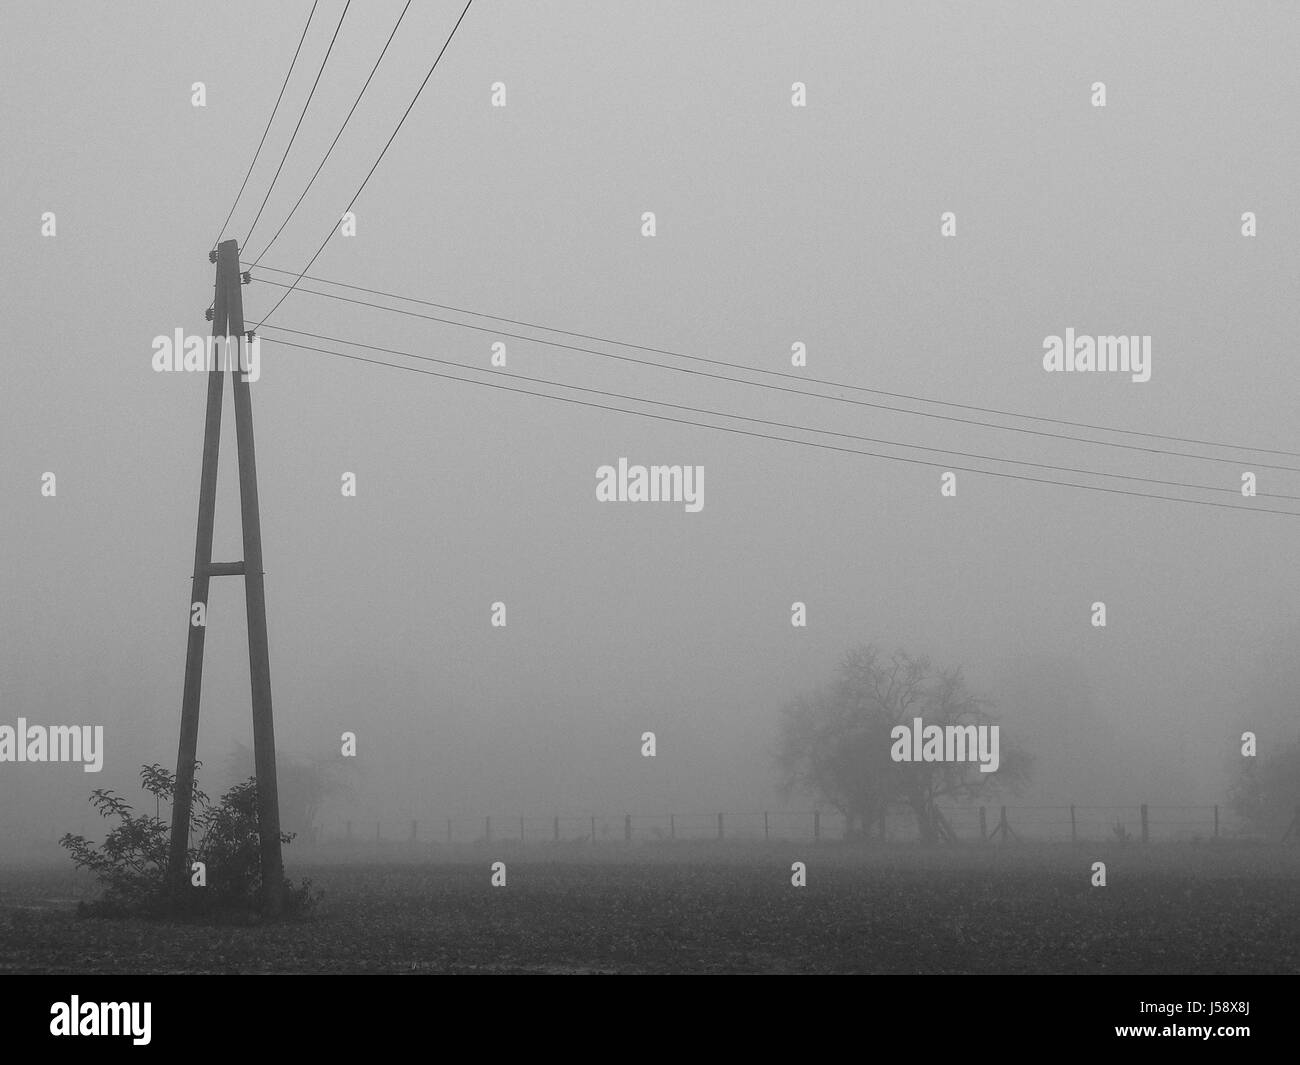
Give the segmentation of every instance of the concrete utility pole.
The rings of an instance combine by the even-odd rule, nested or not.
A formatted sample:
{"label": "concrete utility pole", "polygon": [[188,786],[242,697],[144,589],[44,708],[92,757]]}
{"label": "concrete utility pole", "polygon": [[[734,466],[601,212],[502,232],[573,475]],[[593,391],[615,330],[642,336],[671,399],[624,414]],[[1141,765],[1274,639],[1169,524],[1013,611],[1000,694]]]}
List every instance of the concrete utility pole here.
{"label": "concrete utility pole", "polygon": [[[206,614],[211,576],[243,575],[245,584],[264,913],[272,917],[281,912],[283,877],[259,511],[250,389],[237,367],[232,367],[244,555],[243,562],[214,563],[211,558],[225,368],[220,360],[214,360],[209,372],[191,608],[202,602]],[[187,861],[206,625],[194,625],[192,612],[188,640],[168,869],[174,889],[181,892],[187,887]],[[244,332],[239,252],[236,240],[221,242],[215,255],[216,269],[213,336],[236,338],[236,351]]]}

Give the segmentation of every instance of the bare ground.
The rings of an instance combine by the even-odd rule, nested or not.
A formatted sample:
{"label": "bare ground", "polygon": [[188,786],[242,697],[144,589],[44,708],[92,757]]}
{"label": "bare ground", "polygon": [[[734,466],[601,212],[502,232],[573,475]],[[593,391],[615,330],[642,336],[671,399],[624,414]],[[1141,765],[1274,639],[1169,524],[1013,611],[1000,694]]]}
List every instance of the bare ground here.
{"label": "bare ground", "polygon": [[[474,846],[288,855],[290,875],[309,878],[325,894],[314,915],[300,922],[258,928],[79,918],[75,902],[95,895],[93,880],[68,868],[0,869],[0,973],[383,972],[407,973],[884,972],[923,973],[1300,973],[1300,848],[1250,844],[1036,845],[925,850],[914,846],[736,844]],[[507,886],[490,886],[490,864],[506,862]],[[791,886],[793,861],[807,863],[807,888]],[[1108,886],[1091,887],[1093,861],[1106,862]]]}

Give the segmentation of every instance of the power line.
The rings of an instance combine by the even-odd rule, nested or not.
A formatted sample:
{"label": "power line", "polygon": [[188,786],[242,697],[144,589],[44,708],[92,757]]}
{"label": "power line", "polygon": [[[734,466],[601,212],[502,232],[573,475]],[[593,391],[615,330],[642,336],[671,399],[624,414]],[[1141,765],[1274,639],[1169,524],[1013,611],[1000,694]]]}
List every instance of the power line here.
{"label": "power line", "polygon": [[308,19],[293,56],[277,99],[247,172],[228,214],[222,226],[217,239],[213,243],[213,248],[218,245],[243,193],[279,107],[296,61],[312,21],[319,0],[314,0]]}
{"label": "power line", "polygon": [[[1239,489],[1092,470],[928,446],[784,422],[681,404],[557,381],[535,378],[494,369],[468,365],[447,359],[416,354],[403,350],[384,347],[332,336],[274,325],[269,328],[305,337],[348,345],[476,372],[488,373],[509,379],[570,389],[599,396],[671,408],[691,413],[751,422],[795,431],[812,433],[991,462],[999,462],[1085,476],[1122,479],[1137,482],[1202,491],[1237,494]],[[1300,501],[1300,496],[1277,493],[1260,493],[1260,497]]]}
{"label": "power line", "polygon": [[313,175],[279,227],[252,265],[256,267],[278,238],[311,188],[341,137],[385,55],[412,1],[407,0],[383,48],[343,122]]}
{"label": "power line", "polygon": [[[473,330],[653,368],[684,373],[711,379],[886,411],[1016,433],[1134,451],[1231,465],[1240,467],[1245,460],[1193,454],[1181,451],[1087,438],[1015,426],[1006,426],[978,420],[892,406],[887,404],[805,391],[767,382],[748,380],[691,368],[667,365],[650,360],[495,329],[312,289],[297,289],[303,293]],[[1265,469],[1300,472],[1300,468],[1252,461],[1252,465]],[[262,279],[262,283],[290,290],[297,287]],[[741,369],[749,369],[730,363],[723,364]]]}
{"label": "power line", "polygon": [[[361,184],[344,210],[344,215],[349,211],[366,186],[420,96],[472,4],[473,0],[468,0],[465,6],[397,125]],[[336,224],[331,226],[329,233],[294,282],[266,315],[261,320],[256,328],[260,328],[292,292],[301,278],[311,267],[327,245],[337,228]]]}
{"label": "power line", "polygon": [[[492,320],[628,348],[712,364],[791,380],[802,383],[811,383],[907,400],[1002,416],[1019,418],[1105,432],[1267,454],[1300,457],[1300,452],[1247,446],[1180,436],[1146,432],[1103,425],[1041,416],[894,392],[749,366],[711,358],[563,329],[556,327],[492,314],[304,274],[298,276],[303,279]],[[292,276],[295,272],[266,266],[266,270]]]}
{"label": "power line", "polygon": [[340,358],[477,385],[598,409],[750,437],[775,441],[849,454],[855,454],[935,468],[1035,483],[1224,509],[1300,517],[1300,512],[1258,507],[1249,507],[1128,490],[1053,480],[997,471],[977,469],[844,447],[812,441],[794,439],[732,427],[715,425],[672,416],[628,409],[565,396],[558,396],[494,382],[470,379],[426,369],[401,365],[273,338],[264,338],[282,346],[318,352]]}
{"label": "power line", "polygon": [[304,119],[340,31],[350,5],[351,0],[346,1],[338,23],[322,60],[315,79],[281,159],[260,207],[249,229],[242,246],[246,247],[267,203],[289,154],[293,143]]}

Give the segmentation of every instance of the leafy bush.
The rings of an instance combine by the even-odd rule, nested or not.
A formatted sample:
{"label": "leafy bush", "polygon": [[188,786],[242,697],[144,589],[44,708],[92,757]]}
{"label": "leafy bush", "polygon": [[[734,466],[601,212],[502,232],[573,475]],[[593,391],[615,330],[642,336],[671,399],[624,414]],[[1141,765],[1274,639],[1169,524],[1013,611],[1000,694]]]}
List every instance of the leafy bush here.
{"label": "leafy bush", "polygon": [[[93,870],[106,890],[100,899],[80,907],[81,912],[101,916],[204,916],[251,921],[261,916],[261,871],[256,782],[250,779],[231,788],[215,804],[194,784],[192,794],[190,844],[187,850],[185,890],[172,891],[168,882],[170,825],[157,816],[133,813],[132,805],[109,789],[96,789],[89,800],[102,817],[118,821],[99,848],[83,837],[66,833],[59,843],[69,851],[77,867]],[[172,804],[176,785],[174,775],[159,764],[141,767],[141,787],[159,800]],[[297,888],[286,878],[283,885],[283,917],[299,916],[311,910],[317,899],[306,880]],[[192,886],[189,873],[197,861],[205,866],[207,886]],[[281,833],[281,842],[286,845],[294,838],[292,833]]]}

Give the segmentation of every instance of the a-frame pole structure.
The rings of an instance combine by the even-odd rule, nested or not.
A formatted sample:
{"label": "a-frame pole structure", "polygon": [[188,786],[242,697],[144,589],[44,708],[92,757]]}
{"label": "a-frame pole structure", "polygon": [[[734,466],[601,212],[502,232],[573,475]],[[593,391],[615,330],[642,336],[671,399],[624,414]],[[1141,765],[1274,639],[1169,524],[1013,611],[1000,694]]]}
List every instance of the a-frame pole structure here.
{"label": "a-frame pole structure", "polygon": [[[175,890],[184,890],[188,879],[187,856],[197,742],[207,604],[211,576],[242,575],[245,581],[256,782],[257,786],[263,910],[270,917],[281,911],[283,878],[260,525],[250,387],[241,370],[248,362],[214,356],[209,374],[190,617],[168,869]],[[243,562],[214,563],[211,558],[224,381],[227,364],[231,370],[235,413],[244,555]],[[221,242],[216,253],[216,286],[213,310],[213,351],[238,351],[245,332],[237,241]],[[195,624],[195,605],[202,603],[204,624]],[[227,344],[215,343],[217,337],[227,338]]]}

